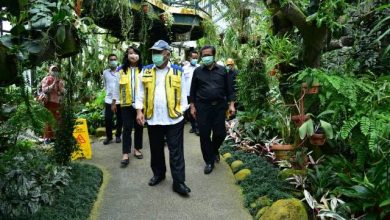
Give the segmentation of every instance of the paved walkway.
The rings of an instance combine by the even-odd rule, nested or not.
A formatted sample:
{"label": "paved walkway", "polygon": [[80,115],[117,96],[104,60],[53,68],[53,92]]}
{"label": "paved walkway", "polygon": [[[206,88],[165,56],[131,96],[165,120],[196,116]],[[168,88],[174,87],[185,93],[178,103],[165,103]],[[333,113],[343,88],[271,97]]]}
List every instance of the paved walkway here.
{"label": "paved walkway", "polygon": [[144,159],[140,160],[131,155],[129,167],[121,169],[119,165],[121,157],[121,144],[116,144],[104,145],[96,141],[93,145],[93,158],[90,162],[105,168],[111,176],[109,180],[98,213],[98,219],[106,220],[147,219],[179,220],[190,219],[197,219],[201,220],[206,219],[240,220],[253,219],[243,205],[239,187],[235,185],[235,181],[228,165],[224,162],[217,164],[213,172],[209,175],[203,175],[203,169],[204,165],[200,149],[198,136],[189,133],[189,128],[187,124],[184,133],[184,146],[186,166],[186,184],[190,187],[192,191],[189,198],[184,198],[180,196],[172,191],[172,179],[170,174],[168,156],[168,149],[166,149],[167,178],[157,186],[151,187],[147,184],[152,175],[150,167],[150,155],[148,138],[146,128],[144,131],[144,150],[143,148]]}

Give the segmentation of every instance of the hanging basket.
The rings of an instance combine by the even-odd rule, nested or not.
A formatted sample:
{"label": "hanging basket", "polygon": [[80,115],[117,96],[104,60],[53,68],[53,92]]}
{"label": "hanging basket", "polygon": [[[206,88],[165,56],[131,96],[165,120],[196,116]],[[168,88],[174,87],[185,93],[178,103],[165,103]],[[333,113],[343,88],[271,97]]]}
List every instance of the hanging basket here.
{"label": "hanging basket", "polygon": [[309,139],[310,143],[313,145],[321,146],[325,144],[326,138],[325,134],[313,134]]}
{"label": "hanging basket", "polygon": [[280,160],[284,160],[290,158],[293,150],[294,150],[294,148],[293,146],[289,144],[285,145],[279,144],[274,144],[271,146],[271,150],[274,151],[275,155],[276,158]]}
{"label": "hanging basket", "polygon": [[81,48],[81,46],[80,41],[75,28],[73,25],[66,25],[65,28],[65,38],[63,42],[59,42],[57,38],[56,39],[54,43],[55,43],[56,47],[56,53],[57,53],[59,57],[64,58],[72,56],[80,52]]}
{"label": "hanging basket", "polygon": [[11,85],[17,82],[17,68],[16,57],[13,55],[8,55],[9,49],[0,43],[0,87],[3,87]]}

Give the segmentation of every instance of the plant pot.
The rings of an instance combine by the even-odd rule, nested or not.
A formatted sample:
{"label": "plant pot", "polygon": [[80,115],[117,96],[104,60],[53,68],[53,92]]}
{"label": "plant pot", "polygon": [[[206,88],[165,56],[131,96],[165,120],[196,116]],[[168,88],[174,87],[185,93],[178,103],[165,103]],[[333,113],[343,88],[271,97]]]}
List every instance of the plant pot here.
{"label": "plant pot", "polygon": [[17,68],[16,57],[13,55],[8,55],[9,49],[2,44],[0,42],[0,87],[3,87],[11,85],[17,82]]}
{"label": "plant pot", "polygon": [[56,38],[55,42],[56,48],[56,53],[57,53],[59,57],[64,58],[72,56],[80,52],[81,47],[79,38],[78,37],[77,32],[74,26],[72,25],[66,25],[65,28],[65,38],[64,42],[58,42]]}
{"label": "plant pot", "polygon": [[313,134],[309,139],[309,140],[312,145],[316,145],[319,146],[324,145],[325,141],[326,141],[326,137],[325,134]]}
{"label": "plant pot", "polygon": [[291,119],[297,127],[300,127],[303,123],[309,119],[310,119],[310,116],[306,115],[295,115],[291,116]]}
{"label": "plant pot", "polygon": [[276,158],[280,160],[287,159],[291,157],[292,156],[291,154],[294,149],[294,147],[293,146],[288,144],[289,145],[274,144],[271,146],[271,150],[274,151]]}
{"label": "plant pot", "polygon": [[307,83],[302,83],[302,89],[304,89],[305,93],[308,94],[317,94],[319,90],[320,84],[318,83],[313,83],[311,87],[311,88],[308,89]]}

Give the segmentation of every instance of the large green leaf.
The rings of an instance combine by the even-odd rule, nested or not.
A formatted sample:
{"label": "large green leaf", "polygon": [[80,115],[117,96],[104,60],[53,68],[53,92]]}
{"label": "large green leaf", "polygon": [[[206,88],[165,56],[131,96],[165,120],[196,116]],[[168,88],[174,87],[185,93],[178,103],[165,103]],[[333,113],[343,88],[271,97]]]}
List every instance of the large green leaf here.
{"label": "large green leaf", "polygon": [[327,138],[332,139],[333,137],[333,130],[331,124],[322,120],[320,120],[320,124],[324,131]]}
{"label": "large green leaf", "polygon": [[308,137],[312,136],[314,134],[314,130],[313,123],[312,119],[309,119],[309,120],[305,122],[300,126],[299,131],[299,135],[301,139],[303,139],[307,136]]}
{"label": "large green leaf", "polygon": [[388,199],[386,200],[381,202],[379,206],[381,207],[388,206],[390,205],[390,199]]}
{"label": "large green leaf", "polygon": [[38,53],[43,49],[41,44],[39,42],[33,41],[28,41],[24,43],[23,44],[24,48],[26,48],[26,49],[29,53],[33,53],[34,54]]}

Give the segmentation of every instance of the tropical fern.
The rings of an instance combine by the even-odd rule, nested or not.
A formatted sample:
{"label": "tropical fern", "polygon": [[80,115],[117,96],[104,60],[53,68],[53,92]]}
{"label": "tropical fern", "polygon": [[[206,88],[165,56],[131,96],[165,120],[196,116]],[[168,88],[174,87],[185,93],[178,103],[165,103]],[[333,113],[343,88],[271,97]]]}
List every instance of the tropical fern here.
{"label": "tropical fern", "polygon": [[352,130],[359,122],[360,121],[353,118],[351,119],[350,120],[345,122],[341,129],[340,134],[340,135],[342,139],[346,139],[350,134]]}

